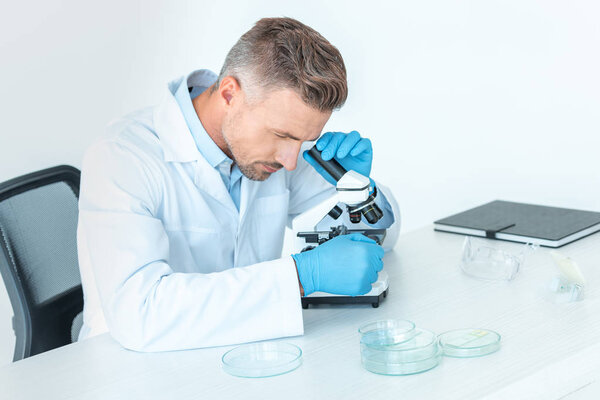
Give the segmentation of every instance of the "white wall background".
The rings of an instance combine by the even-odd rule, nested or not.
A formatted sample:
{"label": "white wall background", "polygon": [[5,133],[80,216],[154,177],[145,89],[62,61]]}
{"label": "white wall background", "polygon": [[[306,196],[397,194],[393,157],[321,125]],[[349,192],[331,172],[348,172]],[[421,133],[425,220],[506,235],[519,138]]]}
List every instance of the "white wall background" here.
{"label": "white wall background", "polygon": [[[403,211],[404,231],[430,223],[435,219],[497,198],[600,211],[600,21],[600,4],[596,1],[517,0],[497,1],[424,0],[420,1],[223,1],[82,1],[72,0],[0,2],[0,181],[35,170],[63,163],[79,166],[84,149],[109,120],[137,108],[157,103],[168,80],[200,67],[218,71],[230,46],[258,19],[265,16],[292,16],[315,28],[339,48],[345,59],[349,75],[350,95],[346,106],[333,116],[326,128],[333,130],[358,130],[373,140],[375,151],[373,176],[393,189]],[[0,288],[0,365],[11,361],[14,341],[10,323],[12,312],[4,288]]]}

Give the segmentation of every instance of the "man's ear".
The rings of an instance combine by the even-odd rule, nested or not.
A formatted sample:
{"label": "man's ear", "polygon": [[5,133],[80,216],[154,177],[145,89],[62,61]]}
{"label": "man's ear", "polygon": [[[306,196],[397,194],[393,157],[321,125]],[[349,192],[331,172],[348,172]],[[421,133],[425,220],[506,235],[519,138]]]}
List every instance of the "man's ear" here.
{"label": "man's ear", "polygon": [[222,79],[218,89],[218,94],[225,104],[227,106],[231,105],[232,101],[241,94],[241,88],[237,79],[231,76],[227,76]]}

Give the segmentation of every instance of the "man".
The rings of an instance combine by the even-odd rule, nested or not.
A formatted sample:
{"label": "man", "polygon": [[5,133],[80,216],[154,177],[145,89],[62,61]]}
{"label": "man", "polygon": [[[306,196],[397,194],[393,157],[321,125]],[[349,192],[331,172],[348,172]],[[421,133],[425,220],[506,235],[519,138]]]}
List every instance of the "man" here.
{"label": "man", "polygon": [[[202,69],[170,83],[165,100],[158,106],[136,112],[111,125],[108,132],[88,150],[83,160],[78,233],[79,259],[85,298],[84,319],[80,340],[107,331],[125,347],[141,351],[161,351],[221,345],[303,334],[300,295],[319,291],[356,296],[368,292],[382,265],[383,249],[361,234],[338,237],[310,251],[281,258],[284,229],[291,219],[334,193],[331,177],[321,170],[329,182],[300,154],[302,143],[317,140],[332,111],[343,104],[347,95],[346,72],[340,52],[314,30],[291,18],[260,19],[231,49],[219,76]],[[369,177],[372,158],[371,142],[356,133],[326,133],[317,144],[325,159],[335,158],[346,167]],[[376,227],[389,227],[388,242],[393,245],[399,224],[393,220],[399,214],[390,193],[379,185],[378,203],[386,215]]]}

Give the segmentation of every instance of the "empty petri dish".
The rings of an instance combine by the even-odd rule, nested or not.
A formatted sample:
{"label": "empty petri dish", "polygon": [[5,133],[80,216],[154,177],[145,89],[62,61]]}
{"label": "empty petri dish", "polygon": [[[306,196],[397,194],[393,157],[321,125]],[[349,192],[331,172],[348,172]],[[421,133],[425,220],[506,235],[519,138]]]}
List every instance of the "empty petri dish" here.
{"label": "empty petri dish", "polygon": [[390,320],[382,320],[368,323],[361,326],[358,331],[361,336],[361,343],[365,341],[374,345],[381,345],[379,346],[400,344],[413,338],[416,334],[415,325],[412,321],[406,320],[388,319]]}
{"label": "empty petri dish", "polygon": [[499,350],[500,346],[501,336],[497,333],[493,331],[484,329],[459,329],[446,332],[439,335],[439,344],[445,356],[464,358],[471,357],[477,357],[487,355]]}
{"label": "empty petri dish", "polygon": [[382,337],[366,334],[361,341],[361,355],[362,359],[367,359],[371,361],[387,363],[400,363],[413,362],[427,359],[433,357],[438,351],[438,344],[437,336],[432,332],[421,329],[415,329],[415,335],[410,339],[397,344],[381,344],[378,340]]}
{"label": "empty petri dish", "polygon": [[292,371],[299,367],[302,362],[302,352],[299,347],[289,343],[279,342],[260,342],[239,346],[225,353],[222,358],[223,369],[228,373],[235,376],[254,378],[267,377],[279,375]]}
{"label": "empty petri dish", "polygon": [[377,359],[363,358],[362,361],[364,368],[371,372],[386,375],[408,375],[420,373],[433,369],[438,365],[442,357],[443,352],[436,345],[437,351],[431,357],[421,360],[409,362],[389,362],[385,361],[383,362]]}

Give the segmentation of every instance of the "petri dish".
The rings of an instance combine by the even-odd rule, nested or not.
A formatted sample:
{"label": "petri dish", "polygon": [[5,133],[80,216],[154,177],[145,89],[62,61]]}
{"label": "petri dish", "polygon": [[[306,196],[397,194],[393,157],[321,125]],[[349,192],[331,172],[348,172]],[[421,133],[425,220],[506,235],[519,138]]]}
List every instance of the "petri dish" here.
{"label": "petri dish", "polygon": [[421,360],[409,362],[399,362],[395,363],[391,362],[382,362],[376,359],[364,358],[362,360],[362,364],[364,368],[373,373],[385,375],[409,375],[416,374],[431,370],[439,364],[443,354],[443,352],[438,348],[435,354],[431,357]]}
{"label": "petri dish", "polygon": [[260,342],[239,346],[226,352],[222,358],[222,365],[224,370],[229,374],[240,377],[257,378],[274,376],[284,374],[292,371],[299,367],[302,363],[302,350],[297,346],[289,343],[281,342]]}
{"label": "petri dish", "polygon": [[363,336],[360,346],[362,359],[378,362],[387,363],[405,363],[414,362],[431,358],[437,354],[439,348],[437,336],[432,332],[422,329],[415,329],[415,335],[410,339],[397,344],[381,344],[379,340],[381,336],[375,336],[367,335]]}
{"label": "petri dish", "polygon": [[487,355],[495,352],[500,349],[501,336],[497,333],[493,331],[484,329],[459,329],[443,333],[438,336],[440,346],[445,356],[462,358],[477,357]]}
{"label": "petri dish", "polygon": [[361,336],[361,343],[365,341],[374,345],[376,344],[382,346],[399,344],[407,341],[413,338],[416,334],[415,325],[411,320],[388,319],[367,323],[359,327],[358,331]]}

